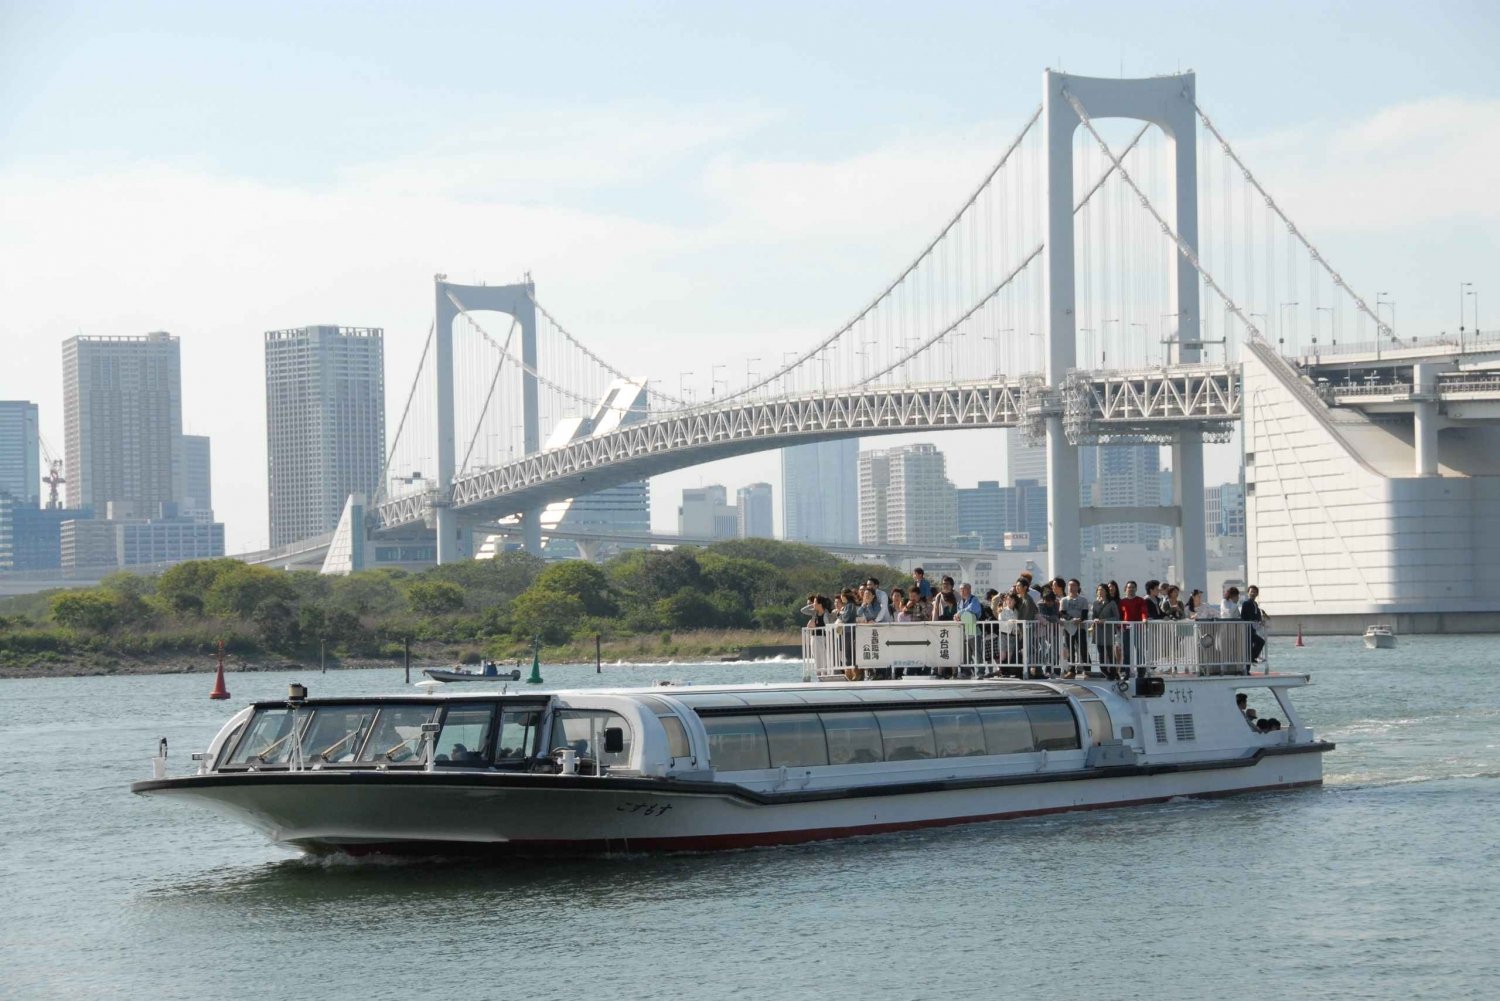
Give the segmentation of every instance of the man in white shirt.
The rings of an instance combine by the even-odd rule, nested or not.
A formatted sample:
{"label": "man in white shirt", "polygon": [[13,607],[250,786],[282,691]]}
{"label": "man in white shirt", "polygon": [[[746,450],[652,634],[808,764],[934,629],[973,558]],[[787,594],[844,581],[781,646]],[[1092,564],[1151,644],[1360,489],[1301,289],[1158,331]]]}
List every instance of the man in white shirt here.
{"label": "man in white shirt", "polygon": [[888,593],[880,588],[877,579],[871,577],[866,580],[866,587],[874,589],[876,597],[877,613],[875,621],[881,623],[892,621],[890,611],[890,605]]}

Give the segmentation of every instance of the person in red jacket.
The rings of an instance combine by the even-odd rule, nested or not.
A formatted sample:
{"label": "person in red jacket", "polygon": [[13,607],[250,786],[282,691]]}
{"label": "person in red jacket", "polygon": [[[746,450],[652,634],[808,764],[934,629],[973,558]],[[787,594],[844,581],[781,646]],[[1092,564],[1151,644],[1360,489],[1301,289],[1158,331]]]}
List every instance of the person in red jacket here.
{"label": "person in red jacket", "polygon": [[[1119,603],[1122,622],[1129,623],[1145,622],[1147,618],[1146,599],[1137,596],[1137,583],[1132,580],[1125,583],[1123,596]],[[1122,648],[1124,667],[1122,673],[1123,677],[1128,679],[1131,673],[1130,667],[1135,661],[1132,655],[1132,647],[1138,656],[1143,640],[1143,628],[1127,624],[1123,629]]]}

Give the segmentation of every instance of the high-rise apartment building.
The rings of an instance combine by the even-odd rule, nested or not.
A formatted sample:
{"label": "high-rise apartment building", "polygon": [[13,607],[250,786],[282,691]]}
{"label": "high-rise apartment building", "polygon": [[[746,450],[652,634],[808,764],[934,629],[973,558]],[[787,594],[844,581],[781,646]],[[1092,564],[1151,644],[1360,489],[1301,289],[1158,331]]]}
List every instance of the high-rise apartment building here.
{"label": "high-rise apartment building", "polygon": [[737,490],[737,534],[739,538],[772,538],[774,533],[772,487],[766,483],[754,483]]}
{"label": "high-rise apartment building", "polygon": [[860,452],[860,542],[912,545],[951,546],[957,530],[957,516],[954,489],[946,477],[945,456],[934,446],[926,443]]}
{"label": "high-rise apartment building", "polygon": [[889,450],[877,449],[859,452],[858,457],[858,489],[859,541],[863,543],[879,543],[888,542],[888,497],[890,478]]}
{"label": "high-rise apartment building", "polygon": [[859,439],[849,438],[782,449],[783,534],[786,540],[843,544],[856,542],[860,537],[859,504]]}
{"label": "high-rise apartment building", "polygon": [[213,522],[213,510],[211,480],[211,446],[209,437],[197,435],[183,435],[184,493],[180,506],[182,516],[196,521]]}
{"label": "high-rise apartment building", "polygon": [[321,325],[265,333],[270,545],[278,546],[335,529],[350,494],[376,495],[385,458],[383,331],[378,328],[352,328]]}
{"label": "high-rise apartment building", "polygon": [[69,509],[90,508],[97,514],[126,518],[158,517],[164,504],[177,504],[183,492],[180,341],[166,332],[157,332],[139,337],[73,337],[63,343],[66,495]]}
{"label": "high-rise apartment building", "polygon": [[738,519],[735,507],[727,504],[727,489],[721,485],[712,485],[704,487],[683,489],[682,502],[678,510],[679,535],[692,538],[731,539],[737,535]]}
{"label": "high-rise apartment building", "polygon": [[27,401],[0,401],[0,493],[6,494],[23,506],[39,507],[41,478],[38,409],[37,404]]}

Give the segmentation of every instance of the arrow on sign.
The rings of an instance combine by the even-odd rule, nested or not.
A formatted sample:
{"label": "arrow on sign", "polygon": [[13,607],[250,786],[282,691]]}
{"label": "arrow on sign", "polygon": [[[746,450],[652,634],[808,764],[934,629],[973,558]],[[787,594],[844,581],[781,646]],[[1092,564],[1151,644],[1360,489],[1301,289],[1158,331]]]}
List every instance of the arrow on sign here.
{"label": "arrow on sign", "polygon": [[911,640],[907,641],[897,640],[889,640],[885,642],[885,646],[915,646],[919,645],[928,646],[932,645],[931,640]]}

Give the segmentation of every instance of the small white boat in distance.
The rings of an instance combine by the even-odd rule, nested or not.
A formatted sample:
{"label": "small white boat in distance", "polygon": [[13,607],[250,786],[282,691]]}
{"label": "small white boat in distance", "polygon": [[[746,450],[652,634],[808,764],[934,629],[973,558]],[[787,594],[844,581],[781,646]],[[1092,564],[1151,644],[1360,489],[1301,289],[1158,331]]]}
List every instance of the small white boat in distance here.
{"label": "small white boat in distance", "polygon": [[520,680],[521,672],[519,668],[501,672],[494,662],[486,662],[479,671],[471,671],[460,668],[452,669],[444,669],[434,668],[424,669],[422,673],[432,680],[446,683],[487,681],[491,682],[507,680],[513,681]]}
{"label": "small white boat in distance", "polygon": [[1364,634],[1365,646],[1370,649],[1388,649],[1396,647],[1396,636],[1391,626],[1387,624],[1373,624],[1367,628]]}

